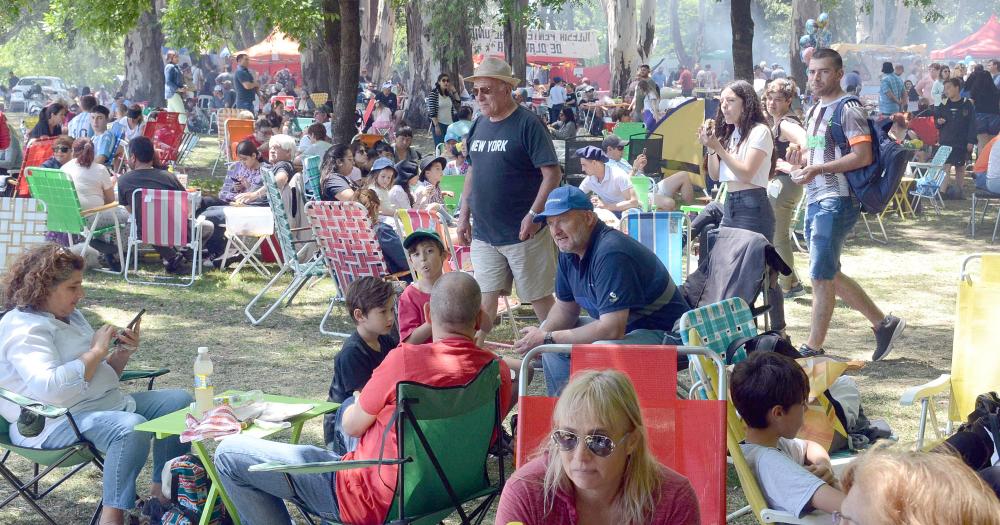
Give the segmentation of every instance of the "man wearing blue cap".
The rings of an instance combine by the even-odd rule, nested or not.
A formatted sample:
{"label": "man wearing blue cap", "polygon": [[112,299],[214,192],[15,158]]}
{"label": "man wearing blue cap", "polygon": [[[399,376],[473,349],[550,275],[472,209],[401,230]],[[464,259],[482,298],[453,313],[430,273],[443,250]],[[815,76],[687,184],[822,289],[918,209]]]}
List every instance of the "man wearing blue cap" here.
{"label": "man wearing blue cap", "polygon": [[[550,192],[543,211],[534,220],[545,221],[560,252],[555,287],[556,300],[543,326],[522,329],[522,338],[515,343],[515,349],[523,354],[541,344],[680,344],[680,337],[673,331],[677,320],[690,308],[664,266],[654,254],[637,241],[599,221],[588,198],[580,189],[565,185]],[[542,357],[548,395],[557,396],[569,378],[569,354],[546,354]],[[589,315],[580,315],[583,309]]]}

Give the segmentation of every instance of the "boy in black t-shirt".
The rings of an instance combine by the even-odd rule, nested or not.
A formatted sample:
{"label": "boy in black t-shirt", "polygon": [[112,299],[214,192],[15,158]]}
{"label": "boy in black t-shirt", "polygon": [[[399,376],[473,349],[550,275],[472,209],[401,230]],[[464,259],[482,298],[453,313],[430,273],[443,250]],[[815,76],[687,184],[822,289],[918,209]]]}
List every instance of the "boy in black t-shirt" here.
{"label": "boy in black t-shirt", "polygon": [[382,363],[387,353],[398,345],[399,341],[394,312],[395,296],[392,285],[385,281],[371,277],[363,277],[351,283],[345,291],[345,300],[347,308],[357,328],[344,343],[334,362],[334,373],[329,392],[329,401],[342,403],[336,414],[327,414],[324,418],[324,440],[328,448],[339,454],[344,454],[356,448],[359,438],[348,435],[343,431],[342,418],[348,406],[355,402],[356,396],[370,379],[374,370]]}

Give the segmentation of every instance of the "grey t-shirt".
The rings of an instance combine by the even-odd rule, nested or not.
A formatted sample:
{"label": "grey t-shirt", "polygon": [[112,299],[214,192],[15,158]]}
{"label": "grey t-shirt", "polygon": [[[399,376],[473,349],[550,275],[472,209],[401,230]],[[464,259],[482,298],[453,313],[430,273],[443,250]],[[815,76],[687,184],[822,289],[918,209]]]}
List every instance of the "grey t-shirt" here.
{"label": "grey t-shirt", "polygon": [[807,442],[800,439],[790,439],[779,438],[778,448],[773,448],[747,443],[740,444],[747,463],[752,469],[767,503],[770,508],[792,514],[798,517],[812,510],[811,498],[825,482],[804,468]]}
{"label": "grey t-shirt", "polygon": [[535,199],[542,181],[541,167],[559,164],[552,141],[545,127],[531,111],[519,106],[511,115],[499,122],[491,122],[488,117],[481,116],[473,124],[469,133],[469,161],[472,166],[473,174],[470,202],[473,221],[473,237],[495,246],[515,244],[521,241],[518,237],[521,223]]}

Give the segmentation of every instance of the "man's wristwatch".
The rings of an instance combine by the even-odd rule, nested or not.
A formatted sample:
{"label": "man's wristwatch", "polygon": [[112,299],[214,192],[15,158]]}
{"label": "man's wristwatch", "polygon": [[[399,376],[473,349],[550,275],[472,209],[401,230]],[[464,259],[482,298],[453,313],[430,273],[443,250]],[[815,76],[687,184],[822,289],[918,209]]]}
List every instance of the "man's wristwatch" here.
{"label": "man's wristwatch", "polygon": [[538,214],[538,213],[531,209],[529,209],[527,214],[534,219]]}
{"label": "man's wristwatch", "polygon": [[543,344],[546,345],[550,345],[555,344],[555,343],[552,332],[545,332],[545,334],[543,340]]}

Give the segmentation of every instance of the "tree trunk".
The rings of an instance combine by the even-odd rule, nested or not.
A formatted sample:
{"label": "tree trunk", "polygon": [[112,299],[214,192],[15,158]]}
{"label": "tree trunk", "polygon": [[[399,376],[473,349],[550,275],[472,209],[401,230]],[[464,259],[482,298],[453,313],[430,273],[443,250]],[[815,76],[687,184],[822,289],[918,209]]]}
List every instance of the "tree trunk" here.
{"label": "tree trunk", "polygon": [[639,36],[637,49],[640,63],[649,63],[651,58],[654,45],[655,36],[655,22],[656,0],[641,0],[639,21],[638,28]]}
{"label": "tree trunk", "polygon": [[429,31],[425,30],[424,23],[424,13],[430,12],[426,7],[426,0],[410,0],[405,6],[408,61],[408,66],[404,71],[403,81],[406,93],[408,97],[404,117],[405,122],[415,129],[426,129],[428,121],[427,110],[425,100],[433,84],[435,74],[432,57]]}
{"label": "tree trunk", "polygon": [[807,77],[806,66],[801,60],[799,39],[805,34],[805,21],[810,18],[816,18],[820,12],[817,0],[792,0],[791,15],[790,19],[792,28],[789,45],[789,59],[791,76],[797,83],[801,91],[805,92]]}
{"label": "tree trunk", "polygon": [[887,44],[898,46],[904,45],[906,41],[909,29],[911,14],[911,7],[907,6],[904,0],[896,0],[895,5],[894,22],[890,33],[887,40]]}
{"label": "tree trunk", "polygon": [[617,96],[625,96],[637,65],[639,54],[635,45],[638,40],[636,18],[636,6],[634,0],[604,0],[608,24],[608,36],[611,89],[612,93]]}
{"label": "tree trunk", "polygon": [[339,0],[323,0],[324,21],[323,28],[326,55],[329,62],[327,84],[327,91],[331,101],[336,102],[335,98],[339,90],[340,66],[338,62],[341,58],[340,50],[341,46],[341,20]]}
{"label": "tree trunk", "polygon": [[864,0],[856,0],[855,3],[858,10],[856,28],[856,43],[869,43],[873,42],[872,19],[871,7],[866,11],[864,7]]}
{"label": "tree trunk", "polygon": [[395,14],[392,0],[368,0],[374,12],[372,18],[365,14],[362,18],[372,21],[372,38],[368,40],[367,49],[362,46],[362,64],[368,69],[374,81],[381,83],[390,80],[393,59],[392,55],[395,31]]}
{"label": "tree trunk", "polygon": [[505,57],[512,68],[513,76],[519,79],[524,83],[527,70],[527,26],[525,18],[527,14],[528,0],[514,0],[513,13],[508,14],[504,24],[504,37]]}
{"label": "tree trunk", "polygon": [[887,4],[888,0],[873,0],[872,7],[871,43],[880,44],[886,43],[887,31],[886,33],[887,18],[889,11]]}
{"label": "tree trunk", "polygon": [[311,93],[319,92],[328,94],[335,93],[336,89],[331,89],[331,65],[336,63],[331,55],[324,38],[321,37],[309,44],[305,44],[301,47],[303,78],[307,90]]}
{"label": "tree trunk", "polygon": [[471,24],[467,10],[459,10],[455,15],[451,25],[452,29],[447,40],[447,50],[436,54],[442,57],[440,64],[440,71],[452,75],[452,87],[456,89],[461,93],[462,87],[460,77],[465,78],[473,74],[472,40],[470,30]]}
{"label": "tree trunk", "polygon": [[333,143],[349,143],[357,132],[355,111],[360,71],[360,35],[359,0],[339,0],[340,13],[339,82],[334,104],[335,111],[333,117]]}
{"label": "tree trunk", "polygon": [[160,51],[165,42],[159,17],[160,10],[164,7],[165,0],[147,0],[148,10],[141,15],[135,28],[126,34],[124,43],[125,49],[125,76],[129,86],[125,97],[134,101],[148,101],[152,107],[161,107],[165,106],[164,93],[164,63]]}
{"label": "tree trunk", "polygon": [[752,48],[754,32],[754,26],[751,15],[751,0],[731,0],[731,7],[732,46],[734,67],[734,79],[740,79],[753,82],[753,52]]}
{"label": "tree trunk", "polygon": [[683,66],[691,67],[693,64],[691,58],[686,51],[683,42],[679,17],[679,0],[669,0],[669,11],[670,29],[673,45],[679,64]]}

